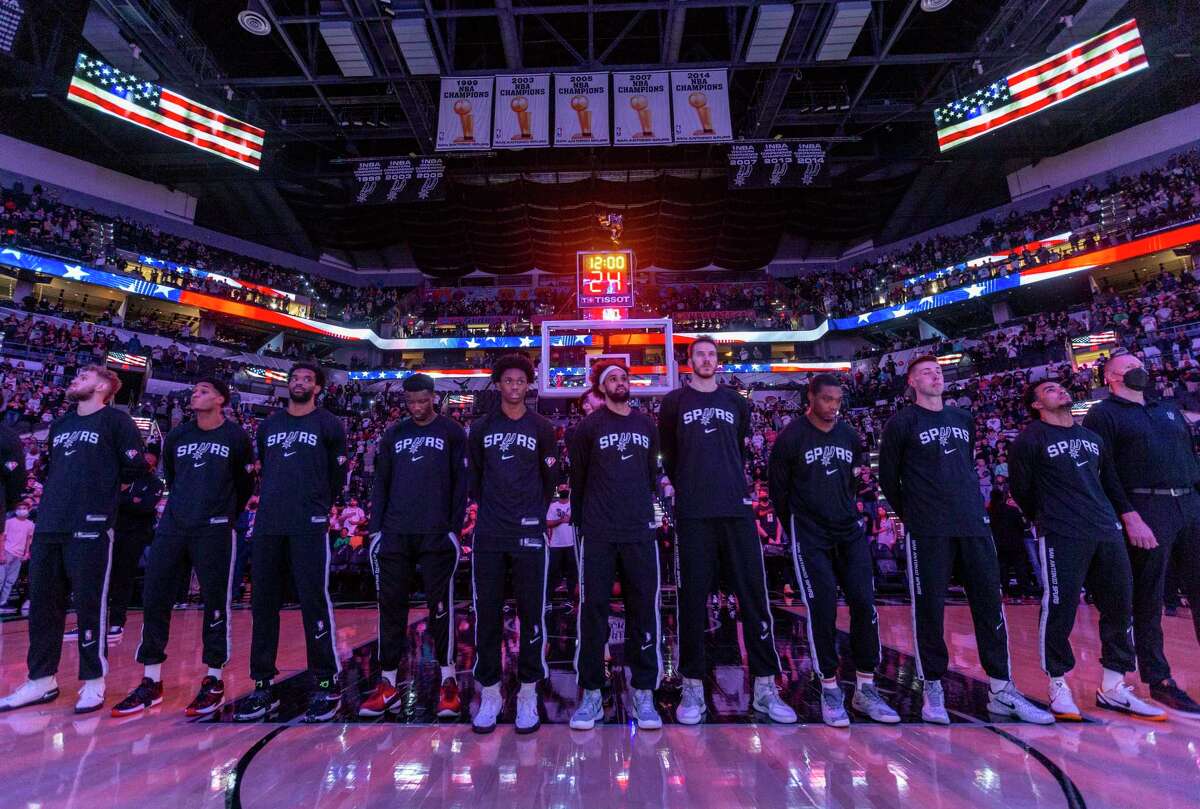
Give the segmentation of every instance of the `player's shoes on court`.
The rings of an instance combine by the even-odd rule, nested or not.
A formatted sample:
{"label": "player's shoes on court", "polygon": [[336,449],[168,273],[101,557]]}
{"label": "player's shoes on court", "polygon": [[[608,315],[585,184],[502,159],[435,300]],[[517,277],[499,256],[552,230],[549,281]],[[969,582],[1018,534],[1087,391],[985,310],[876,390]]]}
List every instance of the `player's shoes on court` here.
{"label": "player's shoes on court", "polygon": [[383,716],[387,712],[400,703],[400,691],[386,679],[381,679],[369,697],[359,706],[358,715],[362,717],[370,718]]}
{"label": "player's shoes on court", "polygon": [[127,697],[116,704],[111,711],[113,717],[122,717],[138,713],[157,705],[163,701],[163,687],[161,681],[157,682],[148,677],[144,677],[138,686],[133,689]]}
{"label": "player's shoes on court", "polygon": [[452,677],[448,677],[441,683],[439,701],[437,707],[437,716],[441,718],[458,718],[461,714],[462,707],[460,694],[457,680]]}
{"label": "player's shoes on court", "polygon": [[639,729],[648,730],[658,729],[662,727],[662,720],[655,706],[653,691],[642,689],[636,689],[633,693],[634,717]]}
{"label": "player's shoes on court", "polygon": [[780,696],[773,677],[756,678],[752,706],[754,710],[768,715],[773,722],[784,724],[789,724],[797,722],[797,716],[795,712]]}
{"label": "player's shoes on court", "polygon": [[1178,687],[1173,678],[1168,678],[1157,684],[1150,685],[1150,694],[1152,698],[1166,708],[1189,718],[1200,718],[1200,705],[1184,691]]}
{"label": "player's shoes on court", "polygon": [[124,637],[124,630],[123,626],[118,626],[114,625],[109,627],[107,634],[107,638],[110,643],[114,642],[118,642]]}
{"label": "player's shoes on court", "polygon": [[1051,712],[1057,720],[1079,722],[1083,720],[1082,715],[1074,700],[1069,686],[1064,682],[1051,681],[1048,692],[1048,696]]}
{"label": "player's shoes on court", "polygon": [[514,722],[516,733],[524,735],[532,733],[540,728],[540,717],[538,711],[538,700],[536,690],[530,689],[527,693],[525,688],[522,688],[518,695],[515,720]]}
{"label": "player's shoes on court", "polygon": [[949,725],[951,721],[945,706],[944,690],[940,680],[924,680],[923,685],[923,701],[921,715],[923,721],[936,724]]}
{"label": "player's shoes on court", "polygon": [[202,681],[198,694],[185,710],[186,715],[192,717],[209,715],[220,709],[225,703],[225,691],[223,681],[210,675],[205,677]]}
{"label": "player's shoes on court", "polygon": [[1000,692],[990,692],[987,709],[990,713],[1017,719],[1024,722],[1043,725],[1053,724],[1055,720],[1052,714],[1036,706],[1017,690],[1012,682],[1008,682]]}
{"label": "player's shoes on court", "polygon": [[680,705],[676,709],[676,719],[679,723],[687,725],[694,725],[701,722],[707,709],[703,685],[701,681],[684,678]]}
{"label": "player's shoes on court", "polygon": [[78,698],[74,710],[75,714],[82,714],[94,712],[103,707],[105,696],[105,684],[102,678],[84,681],[78,692]]}
{"label": "player's shoes on court", "polygon": [[850,720],[848,712],[845,706],[845,696],[840,687],[832,688],[820,687],[822,722],[831,727],[843,728],[850,726]]}
{"label": "player's shoes on court", "polygon": [[11,693],[0,699],[0,712],[5,712],[28,706],[48,703],[57,699],[60,693],[55,676],[33,680],[27,680]]}
{"label": "player's shoes on court", "polygon": [[241,701],[235,713],[235,720],[241,722],[257,721],[279,708],[280,702],[274,695],[270,684],[258,683],[251,695]]}
{"label": "player's shoes on court", "polygon": [[595,723],[603,720],[604,716],[601,691],[585,689],[580,703],[569,722],[572,730],[592,730]]}
{"label": "player's shoes on court", "polygon": [[901,722],[897,712],[888,705],[874,684],[864,683],[856,687],[851,704],[854,710],[867,716],[873,721],[886,724],[893,724]]}
{"label": "player's shoes on court", "polygon": [[480,704],[475,715],[472,720],[472,728],[474,732],[482,734],[490,733],[495,730],[496,725],[502,704],[498,685],[482,688]]}
{"label": "player's shoes on court", "polygon": [[1097,690],[1096,695],[1097,707],[1122,713],[1140,719],[1159,722],[1166,721],[1167,717],[1163,709],[1145,702],[1136,696],[1131,686],[1127,683],[1122,682],[1113,688],[1106,691]]}
{"label": "player's shoes on court", "polygon": [[302,721],[306,723],[316,723],[325,722],[331,719],[336,715],[341,704],[341,696],[339,692],[323,688],[318,688],[310,695],[309,704]]}

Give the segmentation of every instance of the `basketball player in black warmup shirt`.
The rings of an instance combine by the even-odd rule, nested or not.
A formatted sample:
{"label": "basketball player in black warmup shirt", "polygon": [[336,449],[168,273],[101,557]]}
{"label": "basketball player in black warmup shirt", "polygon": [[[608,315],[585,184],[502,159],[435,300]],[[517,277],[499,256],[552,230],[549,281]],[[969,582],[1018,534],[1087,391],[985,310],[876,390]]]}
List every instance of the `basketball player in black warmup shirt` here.
{"label": "basketball player in black warmup shirt", "polygon": [[611,594],[618,564],[622,569],[621,588],[626,610],[625,659],[631,670],[634,706],[631,712],[640,729],[661,728],[662,721],[654,705],[654,692],[662,678],[659,605],[660,570],[653,496],[657,479],[658,433],[653,418],[629,406],[629,370],[620,362],[601,362],[592,367],[596,385],[605,395],[605,405],[584,418],[575,431],[570,449],[572,516],[581,528],[578,550],[581,584],[575,666],[584,697],[570,724],[573,729],[590,730],[604,715],[600,688],[604,685],[604,646],[608,636]]}
{"label": "basketball player in black warmup shirt", "polygon": [[79,676],[83,683],[75,709],[78,714],[100,710],[104,701],[104,679],[108,669],[106,652],[107,592],[112,559],[113,527],[121,482],[128,482],[145,470],[142,439],[131,417],[110,405],[122,385],[116,374],[103,366],[91,365],[81,368],[67,390],[66,397],[76,407],[51,424],[47,438],[49,453],[47,474],[31,549],[28,680],[0,702],[0,711],[53,701],[59,694],[56,676],[61,653],[68,596],[73,593],[79,631]]}
{"label": "basketball player in black warmup shirt", "polygon": [[279,635],[279,616],[285,580],[290,571],[300,603],[308,653],[308,666],[317,682],[304,718],[309,722],[325,721],[335,716],[341,700],[335,681],[341,667],[336,647],[336,627],[328,587],[330,556],[328,523],[331,506],[344,487],[347,473],[346,436],[340,419],[314,402],[326,382],[323,369],[311,363],[296,363],[288,374],[289,400],[286,409],[272,414],[259,426],[256,437],[261,474],[260,495],[252,545],[252,613],[251,673],[256,690],[238,706],[235,716],[240,721],[258,720],[279,705],[272,692]]}
{"label": "basketball player in black warmup shirt", "polygon": [[941,681],[949,662],[943,631],[945,593],[955,561],[959,560],[982,665],[990,680],[989,712],[1039,724],[1052,724],[1055,717],[1029,702],[1011,683],[1006,625],[1003,610],[998,558],[973,463],[975,433],[973,417],[965,410],[943,405],[944,378],[937,358],[927,354],[911,361],[906,378],[915,395],[915,403],[900,410],[885,426],[879,455],[880,486],[887,500],[908,529],[907,566],[915,632],[917,676],[924,680],[923,720],[949,725]]}
{"label": "basketball player in black warmup shirt", "polygon": [[380,620],[378,650],[382,671],[381,681],[359,710],[360,716],[380,716],[398,704],[401,695],[396,686],[399,664],[406,651],[410,581],[417,566],[421,569],[441,683],[438,716],[457,717],[461,710],[454,660],[455,595],[452,584],[459,560],[459,537],[466,505],[466,433],[456,422],[436,412],[433,379],[425,374],[412,374],[402,382],[409,417],[390,426],[380,439],[370,511],[371,559],[376,581]]}
{"label": "basketball player in black warmup shirt", "polygon": [[808,636],[816,672],[821,681],[823,722],[833,727],[849,726],[844,696],[838,683],[839,660],[836,649],[837,589],[841,587],[850,611],[851,648],[856,670],[856,685],[852,707],[876,721],[895,724],[901,718],[886,703],[874,685],[874,671],[881,659],[875,606],[871,555],[856,500],[857,481],[853,470],[863,462],[864,451],[856,431],[838,419],[844,390],[835,376],[820,373],[809,382],[807,414],[793,419],[779,435],[770,454],[769,477],[771,501],[793,541],[793,557],[799,586],[808,614]]}
{"label": "basketball player in black warmup shirt", "polygon": [[476,624],[474,676],[483,693],[472,724],[477,733],[494,731],[501,706],[500,688],[505,572],[511,568],[520,626],[518,677],[520,682],[515,723],[517,733],[531,733],[540,727],[536,685],[547,676],[544,616],[548,559],[545,515],[559,477],[557,445],[551,422],[526,408],[525,396],[535,377],[532,363],[521,354],[503,356],[493,368],[492,379],[501,394],[500,407],[471,426],[468,440],[470,492],[479,505],[471,558]]}
{"label": "basketball player in black warmup shirt", "polygon": [[683,694],[675,716],[683,724],[699,724],[707,708],[702,678],[706,676],[704,645],[707,626],[706,603],[718,564],[723,565],[737,597],[741,612],[743,638],[754,683],[753,708],[782,723],[796,722],[796,714],[779,696],[775,678],[782,668],[774,646],[774,628],[768,600],[762,548],[757,538],[744,462],[750,428],[749,405],[739,393],[717,382],[718,355],[713,339],[700,336],[689,347],[692,375],[689,384],[666,395],[660,411],[660,431],[664,467],[675,489],[679,550],[679,615],[680,672],[684,677]]}
{"label": "basketball player in black warmup shirt", "polygon": [[1101,648],[1102,684],[1096,695],[1097,707],[1161,722],[1166,712],[1139,699],[1123,677],[1136,668],[1132,631],[1132,574],[1121,525],[1111,503],[1111,496],[1120,496],[1120,484],[1109,449],[1097,434],[1075,423],[1071,413],[1072,397],[1056,380],[1042,380],[1028,385],[1023,401],[1034,420],[1020,434],[1009,451],[1010,491],[1026,516],[1038,526],[1043,585],[1040,630],[1042,668],[1050,676],[1049,697],[1051,710],[1059,720],[1083,720],[1064,676],[1074,668],[1075,660],[1069,640],[1084,583],[1098,608]]}
{"label": "basketball player in black warmup shirt", "polygon": [[196,382],[189,401],[195,418],[179,425],[165,437],[163,463],[169,495],[148,557],[143,594],[143,629],[135,659],[145,666],[142,682],[113,711],[114,716],[130,715],[162,702],[161,664],[165,661],[173,601],[181,564],[196,571],[204,607],[202,662],[209,668],[192,703],[185,709],[188,716],[209,715],[225,704],[223,669],[228,663],[232,644],[231,609],[235,539],[234,526],[255,488],[254,456],[251,441],[243,429],[222,414],[231,397],[228,385],[220,379],[206,378]]}

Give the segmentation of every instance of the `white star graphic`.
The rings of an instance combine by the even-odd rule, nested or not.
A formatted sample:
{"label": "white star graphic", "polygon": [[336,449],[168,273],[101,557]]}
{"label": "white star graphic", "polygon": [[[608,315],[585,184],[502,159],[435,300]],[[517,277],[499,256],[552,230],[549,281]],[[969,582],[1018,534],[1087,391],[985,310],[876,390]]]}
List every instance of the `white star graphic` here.
{"label": "white star graphic", "polygon": [[904,305],[902,305],[893,311],[893,317],[898,319],[906,316],[913,312]]}
{"label": "white star graphic", "polygon": [[531,347],[532,341],[532,337],[521,337],[520,340],[520,347],[525,348]]}
{"label": "white star graphic", "polygon": [[869,322],[871,314],[870,312],[864,312],[858,316],[858,323],[864,323]]}
{"label": "white star graphic", "polygon": [[467,347],[473,349],[478,348],[479,344],[477,340],[469,339],[466,343]]}
{"label": "white star graphic", "polygon": [[975,284],[965,288],[968,295],[968,299],[979,297],[985,288],[980,284]]}
{"label": "white star graphic", "polygon": [[82,269],[81,265],[64,265],[66,271],[63,277],[69,279],[82,281],[87,278],[90,274]]}
{"label": "white star graphic", "polygon": [[587,339],[586,335],[576,335],[575,340],[576,344],[585,344]]}
{"label": "white star graphic", "polygon": [[442,338],[438,341],[441,345],[446,346],[448,343],[448,339],[446,338]]}
{"label": "white star graphic", "polygon": [[175,288],[165,285],[157,284],[152,294],[157,295],[161,295],[165,298],[168,298]]}

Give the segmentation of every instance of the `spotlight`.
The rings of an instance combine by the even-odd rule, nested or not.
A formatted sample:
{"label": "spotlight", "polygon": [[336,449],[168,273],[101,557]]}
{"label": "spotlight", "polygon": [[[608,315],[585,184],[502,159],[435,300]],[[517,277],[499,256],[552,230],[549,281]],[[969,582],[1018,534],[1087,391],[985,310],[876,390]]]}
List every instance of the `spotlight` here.
{"label": "spotlight", "polygon": [[268,36],[272,29],[271,23],[263,8],[261,0],[248,0],[246,9],[238,13],[237,18],[239,25],[250,34],[258,36]]}

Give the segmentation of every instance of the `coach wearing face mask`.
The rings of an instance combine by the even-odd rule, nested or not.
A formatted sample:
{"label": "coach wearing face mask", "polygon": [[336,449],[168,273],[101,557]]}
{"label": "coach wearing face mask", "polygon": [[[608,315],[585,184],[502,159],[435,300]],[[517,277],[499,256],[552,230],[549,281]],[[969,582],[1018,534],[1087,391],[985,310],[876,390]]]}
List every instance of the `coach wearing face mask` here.
{"label": "coach wearing face mask", "polygon": [[1137,356],[1118,349],[1104,368],[1104,379],[1111,395],[1090,408],[1082,424],[1100,435],[1113,454],[1123,493],[1110,498],[1124,525],[1134,580],[1134,638],[1139,672],[1155,701],[1181,715],[1200,718],[1200,705],[1175,684],[1164,651],[1161,621],[1166,567],[1174,552],[1180,578],[1185,584],[1200,640],[1200,493],[1200,468],[1192,448],[1192,440],[1182,412],[1171,401],[1146,401],[1144,393],[1150,386],[1150,376]]}

